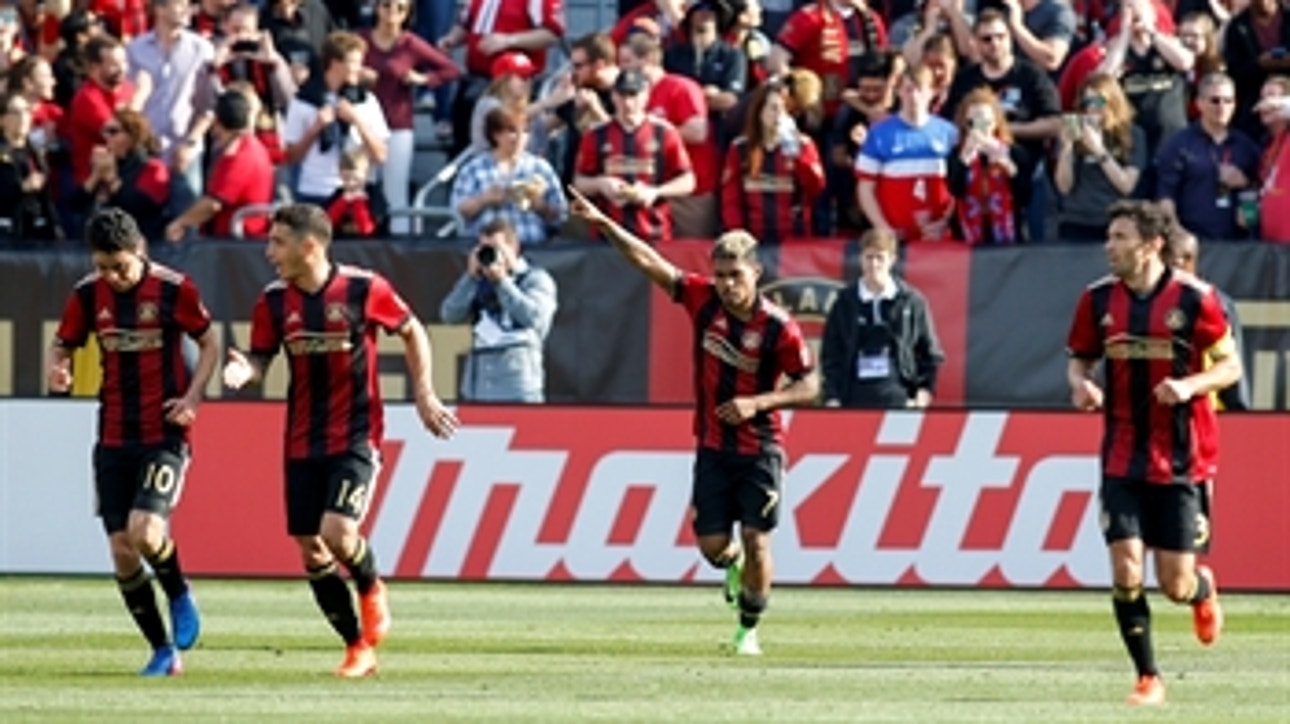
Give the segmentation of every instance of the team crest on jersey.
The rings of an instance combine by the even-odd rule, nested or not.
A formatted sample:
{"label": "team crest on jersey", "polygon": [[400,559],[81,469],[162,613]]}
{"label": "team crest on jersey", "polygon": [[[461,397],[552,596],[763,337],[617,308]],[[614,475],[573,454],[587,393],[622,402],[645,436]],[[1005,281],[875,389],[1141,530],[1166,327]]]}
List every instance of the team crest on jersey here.
{"label": "team crest on jersey", "polygon": [[340,303],[331,303],[327,305],[325,312],[327,320],[334,323],[344,321],[346,317],[345,306]]}
{"label": "team crest on jersey", "polygon": [[1166,312],[1164,320],[1167,328],[1174,331],[1180,330],[1186,324],[1186,316],[1181,310],[1175,307],[1170,309]]}
{"label": "team crest on jersey", "polygon": [[156,304],[149,302],[144,302],[139,307],[138,314],[138,318],[140,322],[148,323],[156,321],[158,313]]}
{"label": "team crest on jersey", "polygon": [[755,330],[749,330],[742,336],[742,345],[744,349],[755,349],[761,344],[762,338],[760,333]]}

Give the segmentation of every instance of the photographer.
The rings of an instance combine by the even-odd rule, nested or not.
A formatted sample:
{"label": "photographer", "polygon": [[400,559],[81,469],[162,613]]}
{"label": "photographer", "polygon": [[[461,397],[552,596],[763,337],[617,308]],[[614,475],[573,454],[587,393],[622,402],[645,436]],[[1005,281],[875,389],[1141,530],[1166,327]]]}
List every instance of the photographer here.
{"label": "photographer", "polygon": [[366,46],[362,39],[351,33],[340,31],[328,35],[322,47],[322,75],[318,81],[309,81],[289,105],[283,134],[287,149],[287,163],[299,166],[299,177],[295,185],[296,201],[321,205],[341,186],[340,157],[348,149],[362,145],[374,165],[384,164],[386,157],[386,145],[390,132],[377,98],[358,84]]}
{"label": "photographer", "polygon": [[467,270],[441,304],[440,315],[444,322],[454,324],[470,322],[473,326],[471,351],[468,355],[460,389],[460,400],[539,403],[544,401],[543,346],[557,307],[556,284],[548,272],[530,265],[520,254],[520,245],[514,228],[502,218],[485,223],[480,232],[479,241],[467,259]]}

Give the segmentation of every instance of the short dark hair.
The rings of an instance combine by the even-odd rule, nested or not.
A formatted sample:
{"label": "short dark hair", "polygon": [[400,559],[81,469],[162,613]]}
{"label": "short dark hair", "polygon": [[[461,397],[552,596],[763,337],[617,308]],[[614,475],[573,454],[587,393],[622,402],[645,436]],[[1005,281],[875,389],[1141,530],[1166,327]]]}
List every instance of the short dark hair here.
{"label": "short dark hair", "polygon": [[104,207],[93,214],[86,223],[84,231],[86,243],[92,251],[112,254],[123,251],[136,252],[143,246],[144,238],[136,221],[129,213],[117,207]]}
{"label": "short dark hair", "polygon": [[514,226],[509,220],[499,217],[495,217],[482,225],[479,231],[479,237],[482,238],[500,234],[504,235],[509,243],[518,245],[518,238],[516,230]]}
{"label": "short dark hair", "polygon": [[215,119],[224,129],[235,132],[243,131],[251,127],[251,106],[250,102],[243,93],[236,90],[227,90],[217,98],[214,109]]}
{"label": "short dark hair", "polygon": [[104,52],[123,47],[121,42],[113,36],[105,34],[99,34],[89,39],[85,44],[83,53],[86,64],[88,65],[101,64]]}
{"label": "short dark hair", "polygon": [[333,234],[332,225],[328,214],[319,206],[306,203],[294,203],[284,205],[275,210],[271,219],[272,223],[286,227],[297,242],[302,241],[307,237],[311,237],[325,247],[330,245]]}
{"label": "short dark hair", "polygon": [[876,79],[887,80],[892,76],[894,60],[893,54],[883,51],[872,51],[864,54],[858,58],[856,63],[857,67],[856,74],[858,79]]}
{"label": "short dark hair", "polygon": [[975,30],[989,23],[1000,22],[1006,25],[1008,21],[1007,17],[1001,9],[997,7],[988,7],[978,14],[972,27]]}
{"label": "short dark hair", "polygon": [[583,50],[590,62],[602,61],[612,65],[616,64],[617,56],[617,50],[611,37],[605,33],[589,33],[576,39],[572,44],[571,48]]}
{"label": "short dark hair", "polygon": [[1159,238],[1164,242],[1162,252],[1167,258],[1169,254],[1171,228],[1175,222],[1170,214],[1157,203],[1144,200],[1121,200],[1111,205],[1108,212],[1110,222],[1121,218],[1131,221],[1139,235],[1144,241]]}

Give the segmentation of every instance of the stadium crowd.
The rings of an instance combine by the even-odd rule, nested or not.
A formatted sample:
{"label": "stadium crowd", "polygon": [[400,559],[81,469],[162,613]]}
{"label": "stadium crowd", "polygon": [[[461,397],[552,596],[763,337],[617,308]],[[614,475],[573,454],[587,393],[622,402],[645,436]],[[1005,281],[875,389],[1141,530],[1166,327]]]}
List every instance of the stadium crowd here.
{"label": "stadium crowd", "polygon": [[974,245],[1103,239],[1109,203],[1126,198],[1161,199],[1202,240],[1255,239],[1290,243],[1290,167],[1285,139],[1290,95],[1290,18],[1279,0],[860,0],[619,0],[617,21],[602,32],[569,38],[562,0],[465,0],[450,14],[448,0],[0,0],[0,67],[5,79],[0,157],[0,237],[5,247],[38,247],[74,237],[90,210],[112,204],[134,213],[152,239],[228,238],[238,209],[257,209],[240,232],[261,236],[271,205],[292,199],[322,205],[344,237],[409,234],[417,109],[434,105],[434,135],[460,157],[448,202],[460,235],[471,236],[494,219],[510,221],[525,246],[588,233],[569,220],[565,186],[572,184],[645,239],[710,238],[721,228],[746,227],[766,244],[807,237],[852,237],[869,228],[891,229],[901,241],[955,240]]}

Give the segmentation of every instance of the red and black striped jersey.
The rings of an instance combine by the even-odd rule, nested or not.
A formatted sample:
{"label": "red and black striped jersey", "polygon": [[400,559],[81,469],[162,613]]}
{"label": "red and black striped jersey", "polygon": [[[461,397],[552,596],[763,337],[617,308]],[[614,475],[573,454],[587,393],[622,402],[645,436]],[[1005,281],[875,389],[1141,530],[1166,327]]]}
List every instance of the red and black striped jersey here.
{"label": "red and black striped jersey", "polygon": [[797,133],[795,153],[788,150],[782,142],[773,149],[764,149],[759,168],[754,168],[751,159],[753,149],[743,136],[738,137],[727,152],[721,187],[721,214],[725,229],[743,228],[763,243],[777,244],[793,238],[809,238],[812,234],[812,206],[825,185],[825,174],[817,148],[811,138]]}
{"label": "red and black striped jersey", "polygon": [[775,390],[783,376],[795,379],[805,376],[813,369],[812,356],[799,326],[786,310],[759,295],[749,319],[743,320],[728,312],[722,303],[712,280],[695,274],[685,274],[675,283],[674,300],[683,306],[693,321],[694,384],[696,397],[695,432],[699,447],[745,454],[754,454],[782,445],[782,430],[779,411],[763,411],[740,425],[727,425],[716,416],[716,407],[738,396],[751,396]]}
{"label": "red and black striped jersey", "polygon": [[1080,299],[1069,334],[1068,351],[1075,358],[1105,361],[1104,415],[1106,424],[1102,447],[1102,464],[1105,475],[1155,483],[1183,483],[1212,480],[1217,468],[1217,419],[1209,395],[1197,395],[1187,403],[1170,406],[1157,401],[1153,390],[1166,378],[1179,379],[1204,370],[1208,353],[1219,359],[1235,352],[1229,325],[1214,288],[1183,272],[1168,268],[1150,294],[1139,295],[1115,277],[1106,277],[1087,288]]}
{"label": "red and black striped jersey", "polygon": [[83,278],[69,296],[55,340],[66,349],[83,347],[92,332],[97,338],[101,352],[102,380],[99,395],[99,443],[104,446],[150,445],[187,440],[187,428],[166,423],[163,405],[168,400],[185,395],[192,377],[184,357],[183,335],[199,338],[210,328],[211,319],[192,280],[179,272],[147,260],[140,282],[127,292],[116,292],[97,271]]}
{"label": "red and black striped jersey", "polygon": [[[616,118],[589,130],[583,135],[576,163],[576,174],[589,177],[608,176],[619,178],[630,184],[637,182],[656,187],[694,169],[678,130],[665,121],[647,117],[645,121],[634,129],[627,129]],[[670,204],[666,199],[659,199],[649,208],[632,202],[622,205],[602,204],[611,218],[632,233],[651,243],[672,240],[672,224]]]}
{"label": "red and black striped jersey", "polygon": [[319,458],[353,451],[370,452],[379,449],[383,433],[383,413],[378,381],[376,331],[396,332],[413,318],[409,308],[385,278],[375,272],[347,265],[333,265],[324,286],[313,294],[280,280],[268,284],[257,301],[252,318],[251,352],[265,364],[283,347],[289,365],[288,416],[285,450],[287,459]]}

